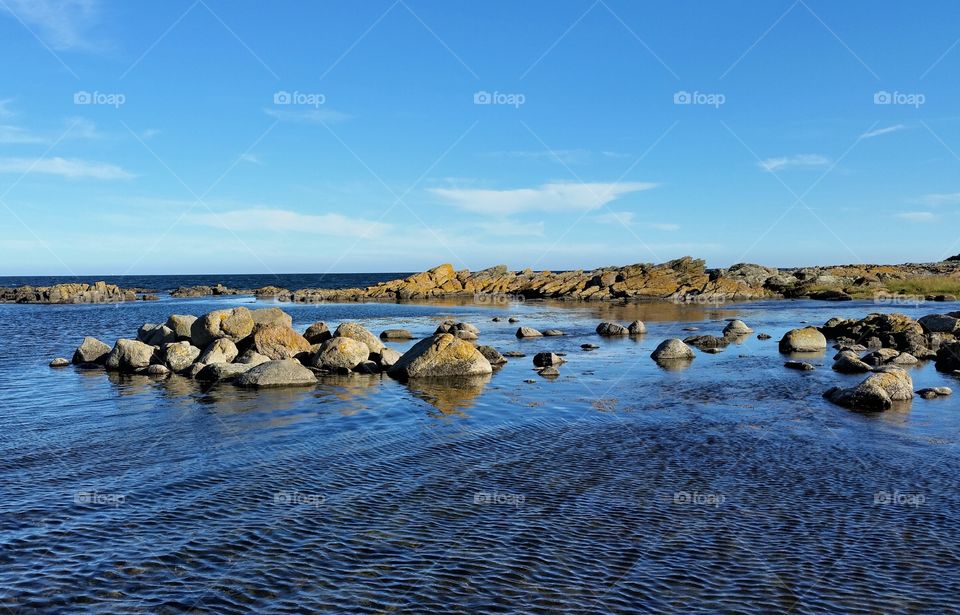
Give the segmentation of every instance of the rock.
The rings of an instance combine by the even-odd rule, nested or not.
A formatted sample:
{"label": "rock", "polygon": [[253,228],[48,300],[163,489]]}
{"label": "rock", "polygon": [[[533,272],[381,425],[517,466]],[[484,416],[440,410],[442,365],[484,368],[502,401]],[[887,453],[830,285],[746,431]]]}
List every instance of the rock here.
{"label": "rock", "polygon": [[492,365],[477,348],[467,342],[448,334],[440,334],[420,341],[404,354],[400,360],[389,371],[390,375],[401,379],[483,375],[492,373]]}
{"label": "rock", "polygon": [[[332,338],[322,343],[320,348],[313,360],[313,365],[317,367],[341,371],[349,371],[354,369],[369,358],[371,354],[368,346],[362,342],[352,338],[340,336]],[[381,355],[382,349],[375,354]]]}
{"label": "rock", "polygon": [[55,358],[49,363],[49,367],[56,368],[70,366],[71,362],[65,358]]}
{"label": "rock", "polygon": [[205,348],[214,341],[222,338],[236,342],[246,337],[252,333],[254,326],[253,318],[250,310],[244,307],[238,307],[233,309],[213,311],[197,319],[191,327],[191,340],[194,346]]}
{"label": "rock", "polygon": [[729,345],[730,339],[726,337],[721,337],[709,335],[698,335],[685,338],[683,341],[685,344],[692,345],[702,350],[713,349],[722,349]]}
{"label": "rock", "polygon": [[229,381],[250,370],[255,366],[247,364],[217,362],[204,365],[195,376],[196,380],[204,382],[210,382]]}
{"label": "rock", "polygon": [[855,410],[876,411],[889,409],[894,401],[909,401],[913,396],[913,385],[912,380],[907,372],[901,368],[893,366],[887,366],[879,368],[856,387],[845,389],[835,387],[825,392],[824,397],[836,404]]}
{"label": "rock", "polygon": [[929,333],[943,333],[960,334],[960,319],[948,315],[938,314],[932,314],[919,318],[918,322],[924,330]]}
{"label": "rock", "polygon": [[960,369],[960,341],[953,341],[942,344],[937,352],[935,367],[937,371],[951,373]]}
{"label": "rock", "polygon": [[402,356],[401,353],[391,348],[385,348],[377,355],[370,355],[377,357],[376,361],[379,366],[383,368],[390,368],[398,362]]}
{"label": "rock", "polygon": [[267,324],[258,326],[250,337],[249,348],[267,357],[271,360],[278,360],[292,358],[301,352],[308,351],[311,345],[307,339],[288,326],[277,324]]}
{"label": "rock", "polygon": [[542,352],[536,354],[533,358],[533,362],[534,366],[539,367],[557,366],[566,362],[564,359],[556,354],[549,352]]}
{"label": "rock", "polygon": [[695,355],[692,349],[679,339],[674,338],[663,341],[653,352],[650,356],[656,361],[664,361],[693,359]]}
{"label": "rock", "polygon": [[909,353],[905,352],[900,352],[896,357],[892,359],[889,363],[895,365],[915,365],[919,363],[918,359]]}
{"label": "rock", "polygon": [[520,327],[516,333],[516,338],[522,338],[541,337],[543,334],[535,329],[528,327]]}
{"label": "rock", "polygon": [[374,336],[371,332],[359,324],[350,322],[340,323],[334,333],[334,337],[343,337],[350,338],[365,344],[368,348],[370,353],[378,353],[385,347],[378,337]]}
{"label": "rock", "polygon": [[812,291],[807,293],[806,296],[811,299],[826,301],[850,301],[854,298],[844,291],[836,289],[824,289],[826,290]]}
{"label": "rock", "polygon": [[831,369],[840,373],[850,374],[859,373],[865,373],[871,371],[871,366],[860,359],[858,355],[851,351],[841,351],[835,358],[835,362]]}
{"label": "rock", "polygon": [[757,335],[757,339],[762,340],[768,340],[772,338],[769,334],[763,333]]}
{"label": "rock", "polygon": [[712,347],[708,348],[700,348],[700,349],[703,353],[712,354],[717,354],[721,353],[725,350],[724,349],[719,347]]}
{"label": "rock", "polygon": [[504,358],[505,357],[516,358],[522,358],[526,356],[526,354],[522,352],[518,351],[509,351],[503,353]]}
{"label": "rock", "polygon": [[640,335],[646,333],[647,330],[645,324],[639,320],[635,320],[627,327],[629,335],[635,336],[636,335]]}
{"label": "rock", "polygon": [[154,376],[166,376],[170,374],[171,370],[167,366],[160,364],[151,364],[146,369],[146,374]]}
{"label": "rock", "polygon": [[600,346],[595,344],[590,343],[586,343],[579,346],[583,349],[588,351],[593,350],[600,348]]}
{"label": "rock", "polygon": [[501,322],[501,317],[494,317],[493,319],[492,317],[492,322]]}
{"label": "rock", "polygon": [[508,317],[508,323],[514,324],[518,322],[519,322],[519,318],[514,317],[510,317],[509,319]]}
{"label": "rock", "polygon": [[875,373],[867,378],[866,382],[875,382],[885,390],[892,401],[907,401],[913,398],[913,382],[908,372],[901,368],[894,366],[884,366],[874,370]]}
{"label": "rock", "polygon": [[242,387],[267,388],[301,386],[312,386],[317,383],[316,376],[308,369],[293,359],[271,361],[255,366],[234,379],[235,384]]}
{"label": "rock", "polygon": [[254,366],[270,361],[270,358],[252,349],[248,349],[237,357],[233,363]]}
{"label": "rock", "polygon": [[629,330],[621,325],[614,323],[604,322],[596,327],[596,333],[602,336],[616,336],[629,335]]}
{"label": "rock", "polygon": [[176,335],[173,330],[164,325],[156,324],[145,324],[140,327],[137,336],[138,340],[153,346],[158,346],[176,341]]}
{"label": "rock", "polygon": [[802,371],[811,371],[815,370],[815,366],[812,364],[807,362],[793,361],[788,361],[783,365],[787,368]]}
{"label": "rock", "polygon": [[354,371],[360,374],[372,375],[380,373],[381,367],[377,362],[368,360],[364,361],[355,368]]}
{"label": "rock", "polygon": [[920,323],[905,315],[896,313],[884,314],[873,313],[860,320],[851,320],[831,319],[823,328],[824,335],[831,339],[843,339],[852,344],[861,344],[871,348],[891,348],[904,352],[908,352],[918,358],[926,358],[936,355],[927,346],[928,342],[923,328]]}
{"label": "rock", "polygon": [[191,365],[195,363],[202,351],[198,348],[194,346],[188,341],[182,341],[166,344],[161,349],[161,355],[165,363],[173,372],[178,373],[188,369]]}
{"label": "rock", "polygon": [[165,326],[172,330],[175,336],[177,341],[191,340],[191,331],[193,324],[197,319],[197,316],[187,315],[171,315],[167,320]]}
{"label": "rock", "polygon": [[560,374],[559,370],[556,367],[550,366],[538,370],[538,374],[543,377],[548,378],[557,378]]}
{"label": "rock", "polygon": [[232,363],[239,353],[238,349],[235,343],[227,338],[221,338],[212,342],[207,347],[200,355],[196,362],[203,364],[220,363]]}
{"label": "rock", "polygon": [[888,363],[897,357],[900,353],[899,351],[889,348],[881,348],[869,353],[862,358],[863,362],[874,367]]}
{"label": "rock", "polygon": [[304,333],[303,336],[310,344],[319,344],[331,338],[332,334],[329,330],[325,322],[320,321],[310,325]]}
{"label": "rock", "polygon": [[195,379],[203,369],[205,366],[199,363],[194,363],[181,374],[189,378]]}
{"label": "rock", "polygon": [[411,332],[405,329],[388,329],[381,332],[379,337],[384,340],[409,340],[414,338]]}
{"label": "rock", "polygon": [[130,372],[150,366],[156,349],[152,346],[137,340],[127,339],[119,339],[106,358],[105,365],[108,370]]}
{"label": "rock", "polygon": [[288,328],[292,328],[293,320],[291,316],[279,308],[272,307],[270,308],[264,308],[253,310],[250,313],[255,325],[265,326],[268,325],[274,325]]}
{"label": "rock", "polygon": [[746,325],[746,323],[738,319],[736,319],[729,322],[724,328],[722,332],[724,336],[734,336],[745,335],[753,332],[753,329]]}
{"label": "rock", "polygon": [[547,329],[542,332],[543,336],[552,337],[559,336],[563,336],[566,334],[562,331],[557,329]]}
{"label": "rock", "polygon": [[807,328],[794,329],[786,333],[779,343],[779,349],[781,353],[794,353],[815,352],[824,351],[826,348],[826,338],[820,331],[813,327],[805,327]]}
{"label": "rock", "polygon": [[81,344],[74,352],[73,359],[73,364],[103,364],[111,350],[110,346],[95,338],[89,336],[84,338]]}
{"label": "rock", "polygon": [[491,346],[486,345],[483,345],[476,347],[492,366],[506,364],[508,361],[501,353]]}
{"label": "rock", "polygon": [[935,387],[931,388],[926,388],[916,391],[916,394],[922,398],[927,399],[932,399],[943,396],[948,396],[952,394],[952,390],[948,387]]}
{"label": "rock", "polygon": [[452,333],[458,338],[469,341],[478,340],[478,335],[470,331],[462,330],[457,330]]}

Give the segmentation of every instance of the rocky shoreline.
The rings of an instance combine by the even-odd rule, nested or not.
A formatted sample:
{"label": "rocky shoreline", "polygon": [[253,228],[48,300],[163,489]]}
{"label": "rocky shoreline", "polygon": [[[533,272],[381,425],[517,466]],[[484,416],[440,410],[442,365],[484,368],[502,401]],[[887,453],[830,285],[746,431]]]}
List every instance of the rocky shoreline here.
{"label": "rocky shoreline", "polygon": [[[448,263],[415,275],[362,288],[340,289],[288,289],[271,286],[255,289],[230,288],[223,285],[180,287],[170,292],[173,298],[244,295],[301,303],[381,301],[397,302],[436,299],[469,298],[479,303],[506,303],[512,300],[541,299],[593,301],[665,300],[689,303],[705,303],[760,299],[804,298],[839,301],[857,298],[957,301],[953,287],[960,289],[960,261],[951,260],[938,263],[889,265],[845,265],[788,269],[777,269],[754,264],[737,264],[725,269],[707,269],[703,260],[685,257],[661,264],[639,264],[582,271],[557,272],[524,270],[512,271],[503,265],[478,271],[456,270]],[[124,289],[98,282],[94,284],[62,284],[47,288],[22,287],[14,289],[0,289],[0,302],[29,303],[61,303],[114,302],[156,298],[141,289]],[[897,290],[898,285],[914,283],[920,286],[935,281],[948,289],[912,294]]]}

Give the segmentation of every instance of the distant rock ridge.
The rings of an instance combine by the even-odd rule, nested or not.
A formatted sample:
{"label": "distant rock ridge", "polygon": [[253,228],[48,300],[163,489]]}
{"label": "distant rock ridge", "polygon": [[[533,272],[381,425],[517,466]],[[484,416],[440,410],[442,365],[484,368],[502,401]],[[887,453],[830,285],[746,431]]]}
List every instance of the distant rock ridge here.
{"label": "distant rock ridge", "polygon": [[[664,300],[697,303],[774,298],[808,298],[830,300],[891,296],[887,283],[920,278],[952,278],[960,288],[960,261],[925,264],[880,265],[849,265],[780,269],[745,262],[722,269],[707,269],[703,260],[687,256],[660,264],[646,263],[596,269],[558,272],[525,270],[513,271],[502,265],[478,271],[457,270],[447,263],[424,272],[363,288],[290,290],[273,286],[256,289],[233,289],[222,285],[182,287],[171,292],[171,296],[178,298],[229,295],[248,295],[294,302],[411,301],[444,298],[471,297],[478,303],[507,303],[513,300],[550,299],[579,301]],[[63,284],[45,288],[22,287],[15,289],[0,289],[0,302],[39,303],[115,302],[153,297],[100,282],[93,285]],[[920,297],[935,300],[956,300],[952,295]]]}

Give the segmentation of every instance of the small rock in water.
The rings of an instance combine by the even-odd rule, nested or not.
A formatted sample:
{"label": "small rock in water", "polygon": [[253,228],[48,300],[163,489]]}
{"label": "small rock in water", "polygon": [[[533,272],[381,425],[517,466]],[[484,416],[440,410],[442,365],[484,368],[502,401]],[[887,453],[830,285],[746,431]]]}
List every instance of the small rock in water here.
{"label": "small rock in water", "polygon": [[538,372],[540,376],[547,378],[554,378],[559,376],[560,374],[559,370],[552,366],[547,366],[549,367],[545,367]]}
{"label": "small rock in water", "polygon": [[528,384],[534,384],[538,381],[531,379],[527,379],[523,381]]}
{"label": "small rock in water", "polygon": [[507,360],[501,353],[491,346],[487,345],[482,345],[477,347],[477,348],[492,365],[501,365],[507,363]]}
{"label": "small rock in water", "polygon": [[381,332],[379,338],[386,340],[406,340],[413,339],[413,336],[411,332],[405,329],[388,329]]}
{"label": "small rock in water", "polygon": [[771,339],[772,336],[768,335],[770,334],[763,333],[761,333],[757,335],[757,339],[762,340],[767,340]]}
{"label": "small rock in water", "polygon": [[540,337],[544,335],[541,332],[535,329],[528,327],[520,327],[516,333],[516,338],[521,338]]}
{"label": "small rock in water", "polygon": [[620,336],[629,334],[629,330],[621,325],[614,323],[604,322],[596,327],[596,333],[602,336]]}
{"label": "small rock in water", "polygon": [[787,361],[784,365],[785,368],[792,369],[802,371],[811,371],[815,370],[815,366],[812,364],[807,362],[793,361]]}
{"label": "small rock in water", "polygon": [[546,336],[561,336],[565,335],[563,331],[556,329],[548,329],[544,331],[543,330],[543,335]]}
{"label": "small rock in water", "polygon": [[579,346],[583,349],[587,351],[598,349],[600,346],[595,344],[587,343],[586,343]]}
{"label": "small rock in water", "polygon": [[629,335],[640,335],[646,333],[647,330],[645,324],[639,320],[635,320],[627,327]]}
{"label": "small rock in water", "polygon": [[779,343],[779,349],[781,353],[808,352],[818,352],[826,349],[826,338],[820,331],[813,327],[808,327],[800,329],[794,329],[786,333]]}
{"label": "small rock in water", "polygon": [[668,339],[661,343],[653,352],[651,356],[655,361],[692,359],[696,356],[692,349],[679,339]]}
{"label": "small rock in water", "polygon": [[510,317],[508,320],[509,323],[515,323],[519,322],[519,318],[514,317]]}
{"label": "small rock in water", "polygon": [[691,332],[701,330],[699,329],[701,328],[692,326],[690,327],[685,327],[681,330]]}
{"label": "small rock in water", "polygon": [[522,352],[518,351],[507,351],[509,352],[502,353],[504,357],[517,358],[522,358],[526,356],[526,354]]}
{"label": "small rock in water", "polygon": [[165,376],[170,374],[170,370],[167,366],[158,364],[154,364],[147,367],[146,372],[147,374],[157,376]]}
{"label": "small rock in water", "polygon": [[948,387],[932,387],[930,388],[926,388],[916,391],[917,395],[924,399],[932,399],[943,396],[948,396],[952,394],[952,390]]}
{"label": "small rock in water", "polygon": [[723,329],[723,334],[726,336],[733,336],[749,334],[754,331],[741,320],[735,319],[729,322]]}
{"label": "small rock in water", "polygon": [[494,317],[493,319],[492,317],[492,322],[501,322],[501,317]]}
{"label": "small rock in water", "polygon": [[555,366],[566,362],[563,358],[554,353],[546,352],[536,353],[533,359],[534,366],[541,367]]}
{"label": "small rock in water", "polygon": [[65,358],[54,358],[49,364],[50,367],[65,367],[70,365],[70,361]]}
{"label": "small rock in water", "polygon": [[725,351],[721,348],[715,347],[712,347],[708,348],[701,348],[701,351],[708,354],[718,354],[723,352]]}

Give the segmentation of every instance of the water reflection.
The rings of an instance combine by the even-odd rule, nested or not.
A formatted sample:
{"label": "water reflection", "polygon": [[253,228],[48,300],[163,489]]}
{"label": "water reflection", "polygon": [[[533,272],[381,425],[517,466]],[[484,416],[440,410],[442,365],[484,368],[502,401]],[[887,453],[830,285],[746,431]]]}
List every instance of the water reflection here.
{"label": "water reflection", "polygon": [[468,416],[464,410],[471,408],[475,403],[476,398],[482,393],[484,388],[492,379],[491,375],[463,378],[435,379],[412,379],[407,384],[410,391],[414,396],[429,403],[439,410],[442,415]]}

